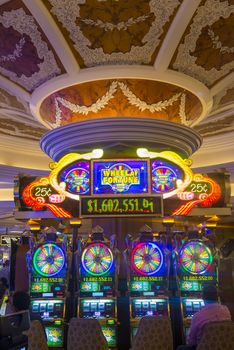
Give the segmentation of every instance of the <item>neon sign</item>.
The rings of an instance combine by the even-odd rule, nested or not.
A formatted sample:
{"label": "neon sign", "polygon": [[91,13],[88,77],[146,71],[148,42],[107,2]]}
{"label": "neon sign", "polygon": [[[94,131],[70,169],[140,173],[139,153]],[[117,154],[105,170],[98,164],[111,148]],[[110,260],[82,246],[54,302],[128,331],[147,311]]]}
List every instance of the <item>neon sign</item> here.
{"label": "neon sign", "polygon": [[134,194],[147,193],[148,191],[148,166],[147,161],[141,160],[112,161],[106,161],[98,162],[100,161],[93,161],[93,194],[119,194],[136,193]]}
{"label": "neon sign", "polygon": [[[151,213],[146,212],[144,203],[148,203],[149,199],[147,196],[153,197],[159,195],[164,198],[164,214],[169,215],[188,215],[194,207],[204,207],[223,206],[228,203],[228,185],[225,174],[213,174],[209,177],[201,174],[194,174],[190,168],[191,160],[182,158],[177,154],[171,151],[155,152],[144,151],[139,153],[149,159],[96,160],[89,159],[101,157],[101,151],[84,154],[72,153],[65,156],[58,162],[51,163],[51,172],[48,177],[37,178],[30,182],[30,177],[24,177],[24,184],[19,186],[20,196],[16,197],[16,203],[19,203],[22,210],[42,210],[49,209],[57,218],[69,218],[78,216],[80,198],[84,210],[80,214],[96,216],[106,215],[113,216],[156,214],[154,200],[149,200]],[[87,198],[89,194],[96,198]],[[173,201],[167,201],[167,197],[173,199]],[[83,200],[82,196],[86,197],[87,201]],[[115,197],[122,197],[124,201]],[[124,197],[133,196],[128,199]],[[108,201],[108,197],[113,199]]]}
{"label": "neon sign", "polygon": [[193,182],[183,191],[178,191],[177,195],[179,199],[185,201],[189,201],[182,205],[171,214],[173,215],[188,215],[195,206],[199,204],[203,207],[210,207],[220,199],[222,194],[219,184],[210,178],[201,174],[193,174]]}

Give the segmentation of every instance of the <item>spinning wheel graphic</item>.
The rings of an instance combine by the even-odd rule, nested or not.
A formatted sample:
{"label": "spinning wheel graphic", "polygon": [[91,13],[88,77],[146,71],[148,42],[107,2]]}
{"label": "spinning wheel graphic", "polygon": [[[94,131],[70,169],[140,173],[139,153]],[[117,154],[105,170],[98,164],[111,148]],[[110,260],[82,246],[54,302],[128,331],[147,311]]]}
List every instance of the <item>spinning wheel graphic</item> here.
{"label": "spinning wheel graphic", "polygon": [[37,248],[33,256],[33,265],[36,271],[41,275],[47,277],[49,277],[57,275],[63,268],[65,264],[65,256],[63,250],[57,245],[53,243],[45,243]]}
{"label": "spinning wheel graphic", "polygon": [[65,176],[64,181],[65,182],[67,183],[67,191],[74,193],[82,194],[86,193],[89,189],[89,173],[86,169],[80,168],[74,168]]}
{"label": "spinning wheel graphic", "polygon": [[210,250],[204,243],[197,241],[192,241],[185,243],[181,250],[180,255],[180,263],[186,272],[196,275],[203,274],[208,270],[210,269],[213,258]]}
{"label": "spinning wheel graphic", "polygon": [[161,268],[163,263],[163,255],[161,250],[155,243],[147,242],[143,242],[145,243],[140,243],[136,245],[132,252],[131,257],[131,264],[136,273],[147,276],[148,275],[153,275],[157,273]]}
{"label": "spinning wheel graphic", "polygon": [[105,244],[101,243],[93,243],[86,247],[83,252],[81,259],[83,268],[84,268],[87,273],[96,276],[101,276],[109,272],[113,264],[113,256],[111,251]]}
{"label": "spinning wheel graphic", "polygon": [[165,166],[160,166],[156,167],[153,171],[152,178],[152,182],[153,190],[156,192],[166,192],[171,191],[175,189],[176,185],[175,183],[178,177],[174,170],[173,169],[169,167],[164,165]]}

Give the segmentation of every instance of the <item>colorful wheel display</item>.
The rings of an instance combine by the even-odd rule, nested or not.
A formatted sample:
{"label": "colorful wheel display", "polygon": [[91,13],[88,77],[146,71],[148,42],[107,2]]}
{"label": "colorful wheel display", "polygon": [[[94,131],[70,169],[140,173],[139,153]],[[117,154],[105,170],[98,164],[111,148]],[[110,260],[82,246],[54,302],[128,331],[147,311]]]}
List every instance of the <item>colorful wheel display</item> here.
{"label": "colorful wheel display", "polygon": [[77,194],[83,194],[89,191],[89,173],[86,169],[80,168],[74,168],[65,176],[64,181],[65,182],[67,183],[67,191]]}
{"label": "colorful wheel display", "polygon": [[185,271],[191,274],[197,275],[206,273],[210,268],[213,259],[212,254],[209,248],[203,243],[199,241],[192,241],[185,243],[180,252],[180,263]]}
{"label": "colorful wheel display", "polygon": [[161,268],[163,263],[163,255],[161,250],[158,246],[157,244],[150,242],[144,242],[137,244],[133,250],[132,249],[131,260],[131,264],[135,272],[141,275],[143,275],[147,276],[156,274]]}
{"label": "colorful wheel display", "polygon": [[112,267],[113,263],[113,255],[111,251],[105,244],[101,243],[93,243],[84,249],[84,250],[81,257],[82,265],[85,271],[89,274],[96,276],[101,276],[109,272]]}
{"label": "colorful wheel display", "polygon": [[157,166],[153,171],[152,176],[152,180],[153,190],[160,193],[162,192],[166,192],[174,190],[176,186],[176,181],[178,178],[175,172],[171,167],[165,166]]}
{"label": "colorful wheel display", "polygon": [[39,274],[46,277],[49,277],[57,275],[63,268],[65,264],[65,256],[63,251],[59,246],[54,243],[45,243],[38,247],[35,252],[33,256],[33,265],[35,269],[38,273]]}

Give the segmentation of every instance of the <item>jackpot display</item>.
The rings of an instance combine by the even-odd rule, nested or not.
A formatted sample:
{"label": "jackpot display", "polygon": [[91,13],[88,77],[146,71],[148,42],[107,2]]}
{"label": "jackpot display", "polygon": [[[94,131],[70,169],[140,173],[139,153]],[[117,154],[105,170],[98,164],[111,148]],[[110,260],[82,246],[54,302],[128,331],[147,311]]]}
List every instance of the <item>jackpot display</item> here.
{"label": "jackpot display", "polygon": [[214,255],[211,247],[209,247],[209,241],[195,240],[186,241],[179,252],[177,267],[179,287],[181,298],[181,310],[183,322],[184,338],[188,335],[192,316],[204,306],[204,302],[201,296],[202,292],[202,288],[206,285],[217,284],[217,270],[216,263],[214,259]]}
{"label": "jackpot display", "polygon": [[115,197],[85,197],[81,198],[80,213],[81,217],[95,217],[102,216],[100,217],[111,216],[116,216],[114,217],[123,216],[137,216],[141,215],[148,216],[162,216],[162,196],[146,196],[141,196]]}
{"label": "jackpot display", "polygon": [[132,250],[130,258],[130,279],[129,283],[130,293],[130,304],[131,328],[132,336],[134,336],[137,330],[140,319],[144,316],[169,316],[169,306],[167,294],[168,290],[168,269],[167,262],[164,251],[160,245],[154,242],[138,242]]}
{"label": "jackpot display", "polygon": [[45,242],[35,247],[32,258],[31,284],[30,289],[31,302],[30,307],[30,312],[33,317],[40,317],[45,325],[48,346],[53,347],[63,347],[64,330],[65,306],[66,282],[66,255],[64,250],[60,244],[53,242]]}
{"label": "jackpot display", "polygon": [[94,318],[98,319],[101,325],[103,333],[107,340],[109,347],[117,347],[117,339],[116,320],[117,316],[116,309],[116,302],[115,291],[116,287],[115,278],[115,263],[113,253],[110,247],[106,243],[100,242],[92,242],[85,246],[81,255],[79,287],[79,292],[80,296],[78,306],[78,316],[82,318]]}

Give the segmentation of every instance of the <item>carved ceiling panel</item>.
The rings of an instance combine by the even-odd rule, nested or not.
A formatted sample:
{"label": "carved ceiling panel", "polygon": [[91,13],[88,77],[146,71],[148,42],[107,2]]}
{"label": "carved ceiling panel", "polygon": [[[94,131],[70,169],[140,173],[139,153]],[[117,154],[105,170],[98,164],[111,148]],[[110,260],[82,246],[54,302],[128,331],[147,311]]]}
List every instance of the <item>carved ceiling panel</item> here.
{"label": "carved ceiling panel", "polygon": [[52,47],[48,41],[45,35],[29,11],[20,0],[15,0],[6,3],[0,6],[0,74],[1,74],[20,85],[29,91],[33,91],[37,87],[48,80],[63,73],[64,69],[61,64]]}
{"label": "carved ceiling panel", "polygon": [[233,29],[234,17],[234,0],[227,1],[219,0],[207,0],[202,2],[196,11],[183,36],[171,62],[170,68],[184,73],[201,81],[208,86],[211,86],[230,73],[234,68],[234,33]]}
{"label": "carved ceiling panel", "polygon": [[153,0],[149,1],[143,0],[132,0],[128,1],[124,0],[111,1],[95,0],[46,0],[45,3],[63,33],[76,56],[80,67],[91,67],[103,64],[146,64],[153,65],[156,54],[161,44],[169,26],[182,0]]}

